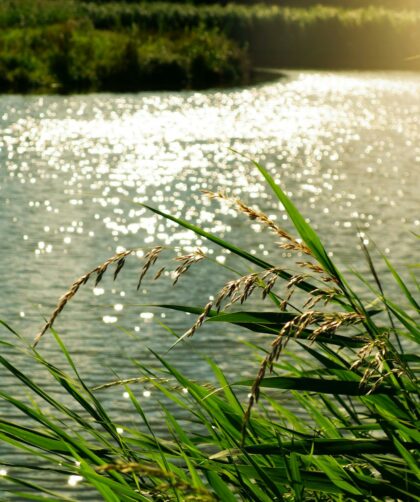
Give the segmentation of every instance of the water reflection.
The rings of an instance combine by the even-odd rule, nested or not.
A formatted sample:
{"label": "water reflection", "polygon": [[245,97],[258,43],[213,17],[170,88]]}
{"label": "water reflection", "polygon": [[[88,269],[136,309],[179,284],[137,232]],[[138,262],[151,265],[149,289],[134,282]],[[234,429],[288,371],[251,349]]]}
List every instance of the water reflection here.
{"label": "water reflection", "polygon": [[[340,261],[359,269],[365,266],[357,257],[358,231],[367,244],[372,239],[399,264],[412,262],[413,242],[407,232],[419,230],[418,206],[420,153],[420,76],[407,74],[370,74],[291,73],[288,79],[247,89],[196,93],[146,93],[135,95],[99,95],[60,97],[32,97],[4,96],[0,98],[2,126],[0,133],[1,276],[6,278],[0,292],[1,316],[29,337],[33,337],[56,301],[74,279],[116,252],[137,247],[139,259],[147,248],[160,244],[186,254],[198,246],[219,263],[236,266],[245,273],[248,269],[192,233],[154,216],[136,203],[143,202],[197,223],[279,263],[291,253],[279,253],[270,237],[258,224],[250,224],[231,207],[202,198],[201,190],[223,190],[265,210],[271,218],[290,228],[283,208],[277,206],[250,162],[231,151],[230,147],[262,162],[286,189]],[[137,295],[135,291],[140,261],[132,260],[114,284],[109,277],[96,287],[87,286],[65,311],[56,326],[92,384],[102,383],[116,373],[127,378],[137,373],[126,361],[135,358],[146,364],[154,364],[148,347],[166,349],[173,343],[163,325],[166,321],[180,335],[194,318],[172,313],[169,320],[158,310],[140,305],[154,303],[193,303],[203,306],[232,275],[209,262],[198,265],[206,275],[205,281],[188,274],[174,290],[169,271],[157,283],[145,282]],[[179,347],[170,357],[197,378],[209,376],[209,370],[200,361],[200,353],[216,357],[231,376],[253,370],[231,354],[249,349],[237,347],[241,332],[226,333],[212,328],[195,337],[187,348]],[[118,391],[108,394],[110,409],[124,417],[125,395]],[[60,359],[51,337],[45,336],[42,347],[50,358]],[[143,398],[154,399],[149,390],[138,390]]]}

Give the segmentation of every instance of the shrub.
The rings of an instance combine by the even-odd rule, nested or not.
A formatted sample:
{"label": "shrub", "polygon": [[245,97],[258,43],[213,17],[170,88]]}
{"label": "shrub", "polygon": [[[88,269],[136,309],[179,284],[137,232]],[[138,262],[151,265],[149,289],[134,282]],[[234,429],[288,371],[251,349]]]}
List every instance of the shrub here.
{"label": "shrub", "polygon": [[0,85],[0,90],[7,92],[51,91],[70,92],[102,91],[131,92],[153,89],[176,89],[241,84],[247,81],[249,68],[246,53],[224,35],[213,30],[200,30],[151,35],[134,30],[130,33],[96,30],[87,22],[68,21],[67,23],[23,31],[19,29],[9,30],[0,35],[0,65],[3,69]]}

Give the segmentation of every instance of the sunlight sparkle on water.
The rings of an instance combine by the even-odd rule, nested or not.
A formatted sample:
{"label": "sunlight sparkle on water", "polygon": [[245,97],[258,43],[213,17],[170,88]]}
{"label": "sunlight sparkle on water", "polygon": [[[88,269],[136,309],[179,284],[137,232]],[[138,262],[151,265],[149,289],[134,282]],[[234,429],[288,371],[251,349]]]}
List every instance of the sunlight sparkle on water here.
{"label": "sunlight sparkle on water", "polygon": [[112,324],[117,322],[119,317],[106,315],[102,317],[103,322],[106,324]]}
{"label": "sunlight sparkle on water", "polygon": [[76,475],[70,475],[68,479],[67,484],[72,487],[76,487],[83,479],[83,477]]}
{"label": "sunlight sparkle on water", "polygon": [[[251,162],[232,151],[231,147],[266,166],[303,214],[317,230],[331,255],[355,270],[366,265],[357,260],[358,231],[364,231],[364,242],[376,242],[392,259],[394,265],[412,262],[413,245],[403,245],[410,231],[419,232],[418,197],[420,190],[420,76],[409,74],[291,72],[285,79],[257,86],[219,91],[114,95],[58,96],[0,96],[0,116],[4,117],[0,134],[0,235],[8,237],[1,244],[6,259],[0,261],[0,275],[7,278],[1,289],[2,315],[31,336],[38,329],[42,316],[49,313],[57,300],[76,279],[123,249],[136,249],[113,284],[114,264],[95,288],[93,276],[58,320],[86,368],[94,368],[92,378],[99,379],[96,368],[103,364],[120,369],[122,379],[128,369],[120,365],[126,354],[142,360],[150,343],[162,348],[161,311],[143,312],[141,305],[155,303],[202,305],[223,286],[221,274],[229,270],[212,262],[247,271],[232,254],[221,253],[213,244],[141,207],[142,202],[194,224],[267,260],[275,266],[287,267],[291,252],[280,251],[266,228],[236,209],[234,205],[203,197],[202,190],[219,191],[261,210],[287,231],[293,231],[284,207],[278,203]],[[159,281],[151,281],[156,269],[139,290],[135,290],[145,253],[156,244],[166,246],[165,260],[177,248],[181,254],[192,252],[199,246],[212,259],[199,265],[204,272],[189,271],[176,289],[171,287],[170,274],[173,268],[167,268]],[[170,312],[164,322],[170,324],[176,319],[175,333],[183,333],[195,319]],[[220,355],[220,347],[213,339],[196,338],[208,355]],[[232,371],[239,371],[237,359],[226,348]],[[119,392],[113,411],[120,412],[120,403],[127,404]],[[213,273],[209,263],[221,272]],[[194,279],[202,273],[206,280]],[[122,335],[116,324],[127,332]]]}

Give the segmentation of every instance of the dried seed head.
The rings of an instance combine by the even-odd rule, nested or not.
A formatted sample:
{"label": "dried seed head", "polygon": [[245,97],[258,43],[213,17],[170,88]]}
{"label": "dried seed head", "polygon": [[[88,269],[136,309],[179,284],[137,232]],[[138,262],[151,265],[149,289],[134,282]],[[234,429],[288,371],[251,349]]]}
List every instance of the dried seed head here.
{"label": "dried seed head", "polygon": [[282,249],[299,252],[309,255],[313,255],[312,254],[309,248],[305,245],[298,241],[294,239],[289,239],[289,242],[284,242],[286,243],[280,242],[278,243],[280,248]]}
{"label": "dried seed head", "polygon": [[244,431],[250,416],[253,405],[258,401],[261,382],[268,370],[272,371],[274,362],[277,361],[288,342],[291,338],[299,338],[308,327],[314,324],[318,326],[312,333],[311,338],[316,338],[319,334],[327,332],[336,331],[340,326],[358,323],[364,318],[361,315],[353,313],[330,313],[308,310],[300,315],[296,315],[293,319],[284,324],[277,337],[272,343],[270,351],[264,359],[260,367],[256,378],[253,384],[247,410],[244,417]]}
{"label": "dried seed head", "polygon": [[123,267],[125,263],[125,258],[129,255],[133,253],[132,249],[116,254],[103,263],[96,267],[73,282],[69,289],[59,300],[56,307],[48,320],[42,329],[35,338],[33,343],[33,347],[36,347],[42,337],[46,332],[46,331],[52,327],[57,317],[67,304],[76,294],[82,285],[85,285],[92,276],[96,274],[95,286],[99,283],[105,273],[110,265],[117,263],[117,267],[114,273],[114,279],[116,278]]}
{"label": "dried seed head", "polygon": [[411,379],[410,373],[401,357],[392,347],[389,343],[390,332],[383,332],[378,337],[373,340],[369,340],[358,352],[358,358],[350,367],[351,370],[356,370],[361,367],[365,368],[360,384],[360,388],[366,388],[368,394],[375,392],[389,377],[393,376],[398,378],[404,375]]}
{"label": "dried seed head", "polygon": [[217,296],[215,301],[215,305],[218,311],[220,310],[222,302],[228,299],[230,300],[229,304],[224,308],[227,308],[231,305],[238,302],[243,303],[246,301],[258,285],[260,280],[260,277],[258,273],[253,273],[244,276],[236,280],[227,282]]}
{"label": "dried seed head", "polygon": [[132,384],[143,383],[157,382],[161,384],[166,384],[170,381],[166,378],[161,378],[146,376],[141,377],[134,377],[132,378],[115,380],[110,382],[91,387],[91,391],[97,391],[106,389],[111,388],[117,386],[124,386]]}
{"label": "dried seed head", "polygon": [[165,270],[165,267],[161,267],[163,268],[159,269],[157,273],[155,274],[154,279],[155,280],[159,279],[162,274]]}
{"label": "dried seed head", "polygon": [[312,290],[308,299],[304,304],[303,307],[312,310],[315,305],[322,301],[324,302],[324,305],[326,305],[341,293],[336,289],[323,289],[317,288],[319,289]]}
{"label": "dried seed head", "polygon": [[[384,333],[379,337],[366,343],[358,352],[358,359],[351,365],[350,370],[356,370],[365,365],[365,370],[360,383],[360,387],[369,387],[369,394],[375,390],[383,383],[385,379],[391,375],[402,375],[404,372],[401,366],[401,362],[399,358],[395,358],[389,351],[389,346],[388,341],[389,333]],[[392,359],[394,367],[389,371],[386,361]]]}
{"label": "dried seed head", "polygon": [[280,310],[282,311],[286,311],[287,307],[288,306],[293,295],[296,290],[294,287],[290,289],[289,290],[286,296],[282,301],[280,305]]}
{"label": "dried seed head", "polygon": [[180,256],[174,259],[181,264],[176,268],[175,273],[175,277],[173,283],[174,286],[178,281],[182,274],[187,272],[191,265],[195,264],[201,261],[206,257],[203,251],[199,247],[195,252],[188,255]]}
{"label": "dried seed head", "polygon": [[322,274],[325,272],[323,268],[318,265],[318,264],[310,262],[297,262],[297,266],[298,265],[304,268],[307,268],[313,272],[320,274]]}
{"label": "dried seed head", "polygon": [[118,260],[116,269],[115,270],[113,278],[114,280],[114,282],[117,278],[125,263],[125,256],[124,256]]}
{"label": "dried seed head", "polygon": [[318,336],[322,334],[330,334],[334,333],[343,326],[347,326],[356,324],[361,322],[365,317],[361,315],[356,313],[323,313],[323,316],[318,319],[321,324],[314,330],[312,336],[311,334],[311,339],[314,339]]}
{"label": "dried seed head", "polygon": [[242,432],[242,436],[244,439],[244,434],[251,415],[252,409],[255,403],[258,402],[260,391],[261,382],[265,376],[269,362],[269,356],[266,356],[261,364],[257,375],[252,386],[250,394],[247,408],[245,412],[243,420]]}
{"label": "dried seed head", "polygon": [[279,272],[282,272],[282,269],[274,267],[268,270],[262,275],[261,280],[266,283],[265,284],[262,294],[262,298],[265,299],[267,295],[271,292],[276,283],[279,276]]}
{"label": "dried seed head", "polygon": [[362,387],[369,385],[369,389],[367,395],[373,393],[391,376],[395,376],[399,378],[405,374],[404,370],[398,368],[394,368],[394,369],[381,373],[376,379],[372,380],[372,374],[367,377],[364,375],[359,385]]}
{"label": "dried seed head", "polygon": [[287,286],[288,289],[294,288],[294,287],[302,282],[307,278],[310,277],[306,274],[297,274],[293,276],[292,276],[290,280],[288,281]]}
{"label": "dried seed head", "polygon": [[213,305],[213,302],[209,302],[205,307],[202,313],[198,318],[194,325],[181,337],[183,338],[192,337],[198,328],[200,328],[208,315]]}
{"label": "dried seed head", "polygon": [[205,190],[201,191],[211,199],[218,199],[223,200],[237,207],[237,209],[248,216],[252,220],[258,221],[272,230],[273,233],[278,236],[287,241],[287,243],[281,243],[280,246],[284,249],[301,252],[311,256],[312,254],[308,247],[301,243],[279,226],[263,212],[248,206],[239,199],[230,197],[220,191],[216,193]]}
{"label": "dried seed head", "polygon": [[140,288],[142,281],[144,278],[150,267],[154,265],[156,261],[163,249],[163,247],[161,246],[156,246],[150,250],[145,254],[145,258],[146,260],[141,270],[140,277],[137,286],[137,291]]}
{"label": "dried seed head", "polygon": [[287,342],[292,335],[297,337],[312,321],[314,317],[315,312],[306,312],[303,314],[296,317],[284,325],[279,334],[273,342],[270,352],[266,356],[261,364],[256,378],[252,387],[247,409],[244,416],[243,434],[250,417],[253,405],[258,401],[261,383],[267,371],[268,370],[272,371],[274,361],[278,359]]}

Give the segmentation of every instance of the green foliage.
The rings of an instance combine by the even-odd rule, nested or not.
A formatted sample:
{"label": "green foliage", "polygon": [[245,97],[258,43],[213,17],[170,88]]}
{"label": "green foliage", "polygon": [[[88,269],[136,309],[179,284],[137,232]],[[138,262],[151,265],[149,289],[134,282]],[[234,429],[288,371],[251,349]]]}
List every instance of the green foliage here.
{"label": "green foliage", "polygon": [[[217,4],[226,5],[227,3],[248,5],[263,4],[267,4],[280,6],[308,8],[317,5],[321,5],[345,8],[362,8],[371,6],[378,7],[384,7],[397,10],[408,9],[420,9],[420,0],[327,0],[237,0],[170,0],[170,3],[180,3],[198,5],[203,5]],[[111,3],[139,3],[139,0],[78,0],[87,3],[104,4]],[[143,0],[144,3],[155,3],[160,0]]]}
{"label": "green foliage", "polygon": [[262,2],[258,2],[251,0],[238,1],[238,3],[250,4],[257,3],[264,3],[282,6],[307,8],[315,5],[319,5],[350,9],[372,7],[384,7],[397,10],[410,9],[420,9],[420,0],[397,0],[399,1],[391,0],[269,0]]}
{"label": "green foliage", "polygon": [[253,64],[257,66],[365,68],[394,69],[419,69],[419,59],[414,57],[420,53],[420,11],[413,12],[405,11],[396,12],[379,8],[370,8],[346,10],[337,7],[287,8],[259,5],[250,7],[231,4],[225,7],[217,5],[196,7],[192,5],[155,3],[134,5],[130,4],[83,5],[84,13],[98,29],[127,29],[135,25],[140,29],[164,32],[201,27],[208,29],[218,29],[241,45],[248,47]]}
{"label": "green foliage", "polygon": [[252,59],[263,65],[268,64],[289,67],[329,67],[370,69],[419,69],[419,61],[414,57],[420,53],[420,41],[417,35],[420,25],[419,13],[397,12],[381,9],[342,10],[331,8],[318,7],[313,9],[301,10],[296,9],[282,10],[275,15],[258,19],[254,26],[253,44],[251,48]]}
{"label": "green foliage", "polygon": [[129,33],[96,30],[87,22],[70,21],[61,24],[40,28],[6,30],[0,36],[0,92],[57,91],[61,92],[106,91],[137,91],[143,89],[176,89],[239,84],[247,80],[248,66],[244,52],[219,32],[199,29],[152,36],[135,30]]}
{"label": "green foliage", "polygon": [[174,89],[244,84],[248,82],[249,66],[285,67],[420,70],[420,10],[393,10],[380,7],[344,8],[331,0],[331,6],[319,5],[304,6],[302,2],[289,7],[268,5],[200,5],[177,3],[78,2],[74,0],[7,0],[0,5],[0,92],[53,91],[57,89],[63,92],[108,90],[115,91],[133,91],[145,89]]}
{"label": "green foliage", "polygon": [[[201,500],[205,501],[342,500],[418,500],[420,439],[419,427],[419,357],[414,353],[420,341],[419,309],[411,288],[386,259],[390,277],[400,292],[397,301],[387,296],[368,253],[367,257],[373,280],[361,276],[357,295],[351,285],[358,277],[345,277],[332,261],[321,240],[263,166],[255,164],[283,206],[302,241],[280,228],[263,213],[232,200],[242,212],[269,228],[296,257],[299,273],[276,267],[276,256],[270,255],[271,263],[187,222],[153,210],[238,255],[254,272],[230,281],[205,309],[179,305],[154,305],[158,307],[199,314],[196,324],[178,342],[193,334],[204,323],[207,330],[217,321],[242,327],[244,331],[272,335],[272,342],[265,351],[256,347],[256,379],[230,382],[216,364],[207,360],[218,386],[192,380],[156,353],[156,366],[144,368],[138,361],[139,379],[114,381],[94,390],[86,386],[60,337],[51,329],[69,368],[60,368],[43,358],[41,352],[27,346],[6,323],[1,322],[4,331],[17,338],[15,346],[2,340],[9,356],[0,356],[0,363],[25,390],[26,399],[17,399],[3,388],[0,397],[26,416],[25,426],[0,419],[0,440],[27,453],[26,471],[38,471],[37,458],[64,482],[70,474],[82,477],[81,485],[96,491],[105,500]],[[109,417],[98,396],[109,387],[123,385],[133,405],[133,414],[143,427],[124,428],[124,435]],[[9,472],[3,476],[4,489],[19,489],[22,497],[34,500],[43,493],[57,500],[74,500],[29,481],[24,474],[17,475],[20,466],[8,465]],[[160,397],[161,419],[166,425],[166,433],[156,433],[133,390],[137,382],[148,382]],[[39,385],[13,361],[31,357],[50,375]],[[235,307],[260,290],[267,306],[257,312]],[[101,278],[110,263],[116,263],[118,274],[124,264],[119,257],[96,269]],[[61,395],[51,392],[53,380],[61,389]],[[153,252],[146,260],[145,273],[153,262]],[[182,259],[188,270],[191,255]]]}
{"label": "green foliage", "polygon": [[81,4],[76,0],[2,0],[0,3],[0,27],[4,29],[9,29],[15,27],[23,29],[30,27],[44,26],[53,24],[62,23],[71,20],[81,19]]}

